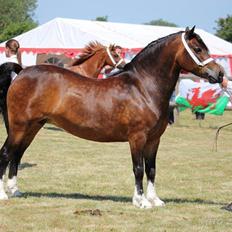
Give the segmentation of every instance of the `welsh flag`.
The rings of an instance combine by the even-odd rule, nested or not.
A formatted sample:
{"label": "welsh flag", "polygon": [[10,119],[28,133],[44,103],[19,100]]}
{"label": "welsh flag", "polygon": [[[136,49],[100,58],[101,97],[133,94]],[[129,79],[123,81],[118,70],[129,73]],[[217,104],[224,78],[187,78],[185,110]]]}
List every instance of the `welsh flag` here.
{"label": "welsh flag", "polygon": [[208,113],[216,115],[222,115],[230,99],[228,94],[224,92],[224,91],[220,86],[219,84],[211,84],[207,82],[195,82],[191,80],[187,79],[184,79],[180,81],[179,88],[179,93],[176,98],[175,100],[176,102],[179,106],[180,111],[182,111],[188,108],[192,108],[193,112]]}

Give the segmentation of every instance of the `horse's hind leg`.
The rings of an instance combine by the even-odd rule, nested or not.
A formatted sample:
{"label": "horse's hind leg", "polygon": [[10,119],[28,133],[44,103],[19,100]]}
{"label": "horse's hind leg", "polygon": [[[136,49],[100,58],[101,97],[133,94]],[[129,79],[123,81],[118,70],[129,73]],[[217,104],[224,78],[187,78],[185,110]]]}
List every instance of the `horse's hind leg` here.
{"label": "horse's hind leg", "polygon": [[163,206],[166,204],[157,196],[156,192],[155,183],[156,165],[156,156],[159,144],[159,139],[158,141],[146,144],[144,152],[145,166],[145,170],[147,177],[147,198],[152,205],[155,206]]}
{"label": "horse's hind leg", "polygon": [[17,186],[17,179],[18,167],[24,152],[31,143],[37,133],[44,124],[45,123],[41,122],[39,123],[35,123],[28,128],[25,132],[21,139],[21,140],[18,144],[17,149],[14,154],[11,161],[10,162],[8,179],[7,186],[9,194],[13,197],[21,196],[22,195]]}
{"label": "horse's hind leg", "polygon": [[0,199],[8,199],[8,197],[5,192],[4,188],[3,179],[3,175],[4,175],[9,162],[10,162],[13,153],[15,148],[13,145],[14,144],[10,144],[9,139],[9,137],[8,137],[5,142],[0,151]]}
{"label": "horse's hind leg", "polygon": [[18,188],[17,183],[17,178],[18,166],[22,157],[24,153],[25,149],[19,148],[17,151],[17,153],[15,153],[11,161],[10,162],[9,168],[9,172],[7,184],[7,190],[11,197],[18,197],[22,195]]}

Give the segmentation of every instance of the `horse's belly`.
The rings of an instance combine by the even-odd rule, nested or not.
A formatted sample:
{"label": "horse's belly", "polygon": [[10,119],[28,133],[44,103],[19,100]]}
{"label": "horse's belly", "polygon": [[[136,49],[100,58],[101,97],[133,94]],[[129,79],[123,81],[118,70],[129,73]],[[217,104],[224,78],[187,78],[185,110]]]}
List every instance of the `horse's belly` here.
{"label": "horse's belly", "polygon": [[90,122],[75,122],[63,119],[61,120],[58,119],[50,122],[70,133],[78,137],[89,140],[103,142],[119,142],[128,141],[127,134],[127,129],[118,128],[118,126],[113,126],[103,122],[99,122],[95,121],[94,123]]}

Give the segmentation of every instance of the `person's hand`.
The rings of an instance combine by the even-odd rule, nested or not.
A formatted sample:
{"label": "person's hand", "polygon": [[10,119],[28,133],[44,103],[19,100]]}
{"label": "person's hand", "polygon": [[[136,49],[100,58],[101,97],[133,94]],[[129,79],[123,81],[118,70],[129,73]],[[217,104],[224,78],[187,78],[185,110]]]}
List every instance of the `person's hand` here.
{"label": "person's hand", "polygon": [[221,85],[223,88],[227,88],[228,83],[228,79],[225,77],[223,77],[223,81],[222,81]]}

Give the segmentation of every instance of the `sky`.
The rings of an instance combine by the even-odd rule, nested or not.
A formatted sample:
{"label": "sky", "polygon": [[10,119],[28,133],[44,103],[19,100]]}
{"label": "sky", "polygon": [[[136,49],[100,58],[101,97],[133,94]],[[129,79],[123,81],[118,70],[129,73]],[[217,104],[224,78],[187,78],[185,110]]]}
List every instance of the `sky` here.
{"label": "sky", "polygon": [[38,6],[35,12],[34,19],[41,25],[57,17],[66,18],[78,19],[93,20],[100,16],[108,16],[108,21],[113,22],[141,24],[149,22],[152,20],[162,19],[169,22],[177,24],[180,27],[191,27],[195,25],[199,28],[214,34],[217,26],[216,21],[220,18],[225,18],[229,15],[232,15],[232,0],[158,0],[160,1],[152,0],[74,0],[37,0]]}

